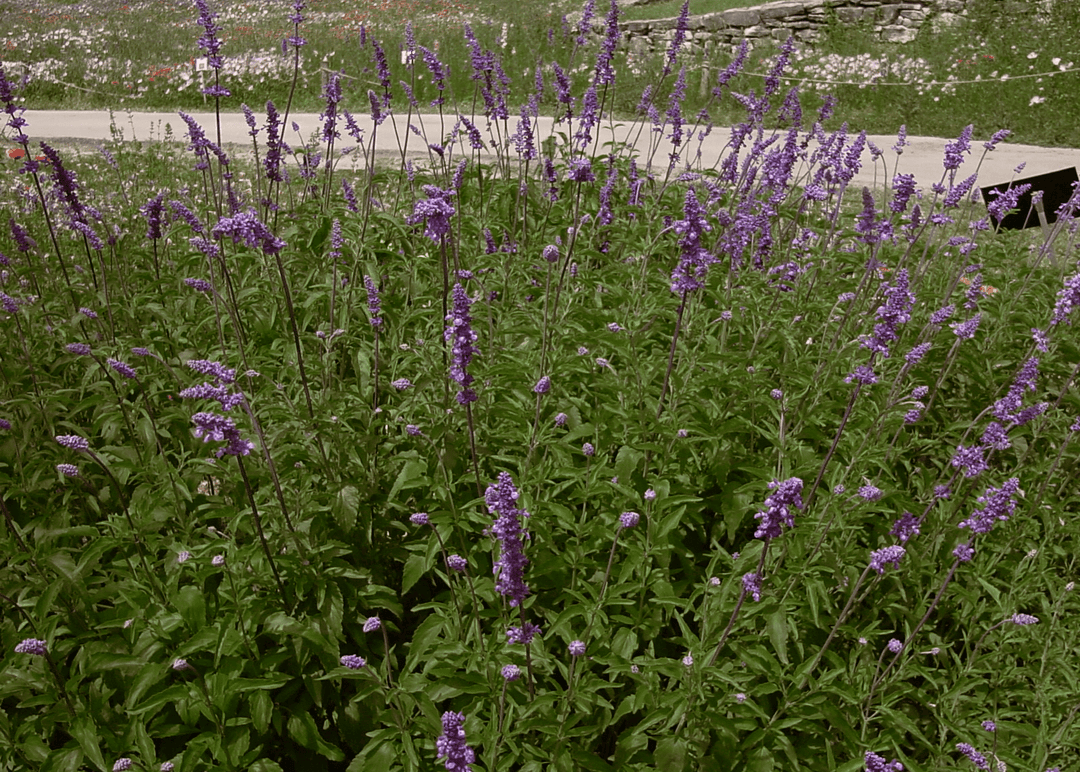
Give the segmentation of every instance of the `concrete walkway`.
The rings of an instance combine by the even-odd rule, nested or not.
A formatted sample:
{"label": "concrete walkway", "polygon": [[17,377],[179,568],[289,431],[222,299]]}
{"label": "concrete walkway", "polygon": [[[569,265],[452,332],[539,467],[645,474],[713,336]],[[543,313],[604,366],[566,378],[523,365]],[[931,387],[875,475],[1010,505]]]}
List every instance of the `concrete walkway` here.
{"label": "concrete walkway", "polygon": [[[862,154],[862,169],[853,182],[857,186],[880,186],[895,173],[912,173],[920,187],[928,187],[942,178],[945,138],[908,137],[909,144],[899,158],[890,148],[896,143],[896,135],[868,137],[885,152],[888,169],[887,174],[881,162],[872,165],[869,149]],[[985,186],[1009,181],[1020,164],[1026,164],[1021,177],[1080,166],[1080,149],[1061,149],[1004,143],[986,155],[979,168],[978,185]],[[114,138],[108,112],[28,110],[24,116],[29,125],[25,130],[33,141],[100,143]],[[116,113],[115,122],[124,139],[163,140],[166,126],[171,126],[173,139],[186,142],[187,126],[177,113]],[[650,131],[641,132],[629,122],[613,124],[605,120],[599,131],[601,145],[613,139],[619,142],[633,141],[643,160],[648,156]],[[376,133],[376,152],[382,158],[400,157],[398,138],[409,133],[403,114],[388,119]],[[221,139],[224,145],[252,146],[243,114],[221,114]],[[436,142],[455,126],[456,116],[423,115],[413,117],[413,124],[424,132],[429,141]],[[710,168],[722,155],[730,136],[728,129],[714,129],[700,145],[702,166]],[[321,119],[317,114],[289,115],[289,123],[296,122],[305,139],[321,129]],[[974,173],[983,155],[982,141],[972,142],[972,150],[958,170],[960,180]],[[218,133],[214,113],[191,113],[212,140]],[[554,125],[552,118],[539,118],[539,141],[557,131],[566,132],[566,124]],[[409,155],[415,158],[428,158],[423,141],[414,134],[409,137]],[[654,167],[665,168],[671,142],[663,138],[654,158]],[[368,116],[355,116],[366,137],[370,137],[374,125]],[[482,119],[478,127],[489,143],[494,139],[494,130],[487,132]],[[286,140],[298,146],[298,136],[290,130]],[[509,120],[509,133],[516,131],[517,118]],[[355,144],[343,132],[342,147]],[[698,153],[697,137],[689,145],[692,153]],[[256,114],[261,126],[265,116]],[[397,120],[397,136],[392,121]]]}

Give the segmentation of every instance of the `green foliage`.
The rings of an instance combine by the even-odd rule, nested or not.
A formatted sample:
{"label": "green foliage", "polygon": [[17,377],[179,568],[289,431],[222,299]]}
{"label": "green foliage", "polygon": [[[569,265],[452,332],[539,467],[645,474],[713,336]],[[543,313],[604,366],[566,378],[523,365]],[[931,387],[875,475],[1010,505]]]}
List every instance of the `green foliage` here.
{"label": "green foliage", "polygon": [[[918,220],[885,189],[852,198],[842,156],[791,155],[813,171],[831,162],[820,199],[784,165],[784,136],[764,142],[781,118],[742,113],[759,145],[710,170],[658,141],[647,156],[596,142],[592,182],[570,179],[585,144],[563,123],[539,160],[513,153],[506,124],[479,154],[458,134],[426,157],[316,166],[272,186],[263,163],[211,154],[195,170],[189,148],[155,140],[110,143],[109,156],[60,154],[79,182],[79,210],[45,166],[3,190],[1,321],[9,344],[0,363],[0,482],[5,562],[0,569],[0,769],[134,769],[415,770],[436,768],[446,713],[464,713],[464,736],[482,770],[860,770],[869,751],[917,771],[964,765],[959,742],[1015,769],[1067,768],[1080,754],[1076,733],[1077,387],[1075,219],[1052,236],[983,230],[983,208],[924,191]],[[466,366],[478,399],[460,402],[446,326],[465,315],[448,304],[453,283],[466,289],[477,351]],[[501,593],[510,551],[497,538],[508,508],[520,509],[527,592],[516,604]],[[960,526],[1015,476],[1015,511],[978,534]],[[986,470],[968,478],[953,459],[979,441],[994,418],[1006,424],[1007,442],[985,439]],[[895,523],[910,512],[921,519],[897,566],[870,567],[873,552],[899,544]],[[467,159],[445,234],[429,236],[438,189],[452,188],[458,155]],[[774,482],[802,480],[789,524],[758,536],[780,509]],[[471,111],[473,84],[462,66],[446,114]],[[598,98],[618,106],[637,86],[632,72]],[[696,289],[684,287],[697,242],[708,256]],[[162,233],[148,236],[148,205],[163,190]],[[519,496],[498,503],[485,495],[505,472]],[[1011,389],[1022,407],[1046,406],[1022,420],[999,402]],[[973,338],[960,341],[952,326],[981,314]],[[417,97],[439,91],[414,63]],[[1028,388],[1014,379],[1034,355],[1039,369]],[[80,211],[101,248],[70,227]],[[507,635],[529,624],[541,630],[527,645]],[[896,236],[877,242],[866,234],[868,219]],[[855,384],[850,374],[870,365],[878,382]],[[330,150],[312,139],[290,161]],[[342,177],[357,191],[357,209],[339,193]],[[673,86],[666,81],[654,96],[662,111]],[[494,51],[497,30],[482,30],[482,45]],[[574,74],[578,100],[591,64]]]}

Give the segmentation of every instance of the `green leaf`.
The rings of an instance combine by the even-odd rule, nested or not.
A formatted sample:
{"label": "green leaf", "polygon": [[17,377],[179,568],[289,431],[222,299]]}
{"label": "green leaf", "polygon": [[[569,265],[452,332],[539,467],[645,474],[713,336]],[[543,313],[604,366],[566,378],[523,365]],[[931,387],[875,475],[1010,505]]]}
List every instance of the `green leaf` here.
{"label": "green leaf", "polygon": [[269,695],[266,691],[259,690],[254,692],[250,697],[250,711],[253,724],[256,730],[261,733],[266,732],[269,726],[273,710],[273,702]]}
{"label": "green leaf", "polygon": [[52,752],[40,768],[40,772],[76,772],[83,766],[84,754],[80,747],[66,747]]}
{"label": "green leaf", "polygon": [[389,741],[379,745],[373,752],[369,753],[367,748],[355,757],[347,768],[345,772],[384,772],[390,769],[397,755],[394,747]]}
{"label": "green leaf", "polygon": [[784,610],[780,609],[768,616],[766,623],[766,627],[769,638],[778,657],[784,664],[788,664],[787,651],[788,626]]}
{"label": "green leaf", "polygon": [[341,750],[327,743],[319,733],[312,716],[306,713],[292,715],[288,722],[288,731],[293,740],[304,747],[317,752],[321,755],[333,761],[343,761],[345,757]]}
{"label": "green leaf", "polygon": [[387,498],[390,501],[394,501],[401,490],[418,486],[424,484],[421,478],[425,475],[427,468],[426,463],[419,460],[413,459],[406,461],[396,478],[392,488]]}
{"label": "green leaf", "polygon": [[687,758],[685,741],[670,737],[666,737],[658,742],[654,757],[657,769],[667,772],[678,772],[685,769]]}
{"label": "green leaf", "polygon": [[189,585],[181,588],[174,600],[175,606],[190,629],[197,631],[205,625],[205,603],[201,592],[198,588]]}
{"label": "green leaf", "polygon": [[351,485],[345,485],[337,494],[331,506],[331,511],[338,525],[343,529],[350,530],[355,526],[360,502],[360,495],[358,489]]}
{"label": "green leaf", "polygon": [[424,573],[425,560],[423,556],[414,554],[406,562],[403,569],[402,579],[401,594],[403,596],[412,588]]}
{"label": "green leaf", "polygon": [[97,728],[92,717],[84,713],[76,718],[72,723],[70,730],[71,736],[75,738],[83,752],[95,766],[104,772],[108,772],[99,744]]}

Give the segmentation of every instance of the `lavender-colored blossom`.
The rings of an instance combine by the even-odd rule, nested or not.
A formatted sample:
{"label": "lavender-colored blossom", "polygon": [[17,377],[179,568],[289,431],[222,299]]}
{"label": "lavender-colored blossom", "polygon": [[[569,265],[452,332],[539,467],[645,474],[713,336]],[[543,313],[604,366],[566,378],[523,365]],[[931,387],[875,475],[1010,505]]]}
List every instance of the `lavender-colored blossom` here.
{"label": "lavender-colored blossom", "polygon": [[129,379],[137,379],[137,374],[134,368],[120,360],[109,358],[106,361],[110,367],[124,378]]}
{"label": "lavender-colored blossom", "polygon": [[425,235],[433,241],[438,242],[450,232],[450,218],[457,212],[449,199],[455,193],[451,190],[445,190],[432,185],[424,185],[422,189],[428,199],[415,202],[413,214],[407,218],[408,225],[414,225],[423,221],[425,225]]}
{"label": "lavender-colored blossom", "polygon": [[199,292],[206,293],[211,293],[213,290],[213,286],[211,282],[206,280],[194,278],[186,278],[182,281],[189,287]]}
{"label": "lavender-colored blossom", "polygon": [[571,656],[576,657],[580,657],[584,655],[586,651],[586,647],[585,643],[579,640],[573,640],[568,646],[568,650]]}
{"label": "lavender-colored blossom", "polygon": [[221,554],[212,557],[211,562],[212,567],[221,567],[225,565],[225,556]]}
{"label": "lavender-colored blossom", "polygon": [[474,377],[466,371],[476,351],[475,343],[479,336],[471,329],[470,301],[466,292],[460,283],[455,283],[453,290],[453,308],[446,318],[447,325],[444,334],[445,341],[452,344],[451,349],[450,378],[460,385],[460,390],[456,397],[459,404],[466,405],[478,399],[476,392],[471,387]]}
{"label": "lavender-colored blossom", "polygon": [[976,313],[973,317],[966,321],[961,323],[954,323],[950,325],[954,333],[959,340],[964,340],[973,338],[979,326],[981,319],[981,313]]}
{"label": "lavender-colored blossom", "polygon": [[905,361],[909,366],[913,366],[922,360],[931,348],[931,343],[927,342],[914,346],[904,357]]}
{"label": "lavender-colored blossom", "polygon": [[496,591],[508,598],[511,606],[516,607],[529,595],[529,589],[524,580],[524,570],[529,561],[524,554],[522,541],[529,536],[522,526],[521,517],[528,517],[528,512],[518,509],[516,504],[519,494],[510,475],[501,471],[495,484],[489,485],[485,493],[485,499],[490,513],[497,517],[490,530],[499,543],[499,560],[494,563],[493,569],[496,576]]}
{"label": "lavender-colored blossom", "polygon": [[408,424],[406,427],[406,433],[410,436],[421,436],[422,432],[418,425]]}
{"label": "lavender-colored blossom", "polygon": [[185,364],[189,368],[203,375],[214,377],[218,385],[225,385],[235,383],[236,370],[232,368],[227,368],[219,363],[207,360],[188,360]]}
{"label": "lavender-colored blossom", "polygon": [[412,382],[408,379],[403,378],[392,381],[390,385],[394,388],[399,391],[403,391],[413,386]]}
{"label": "lavender-colored blossom", "polygon": [[895,638],[891,638],[888,642],[886,646],[887,650],[892,653],[896,654],[903,650],[903,642]]}
{"label": "lavender-colored blossom", "polygon": [[952,554],[961,562],[968,562],[974,557],[974,550],[967,542],[959,545],[954,549]]}
{"label": "lavender-colored blossom", "polygon": [[621,513],[619,520],[621,528],[625,529],[632,528],[638,525],[640,518],[639,513],[631,511]]}
{"label": "lavender-colored blossom", "polygon": [[409,519],[412,524],[420,526],[428,525],[430,521],[429,518],[428,513],[424,512],[418,512],[412,514]]}
{"label": "lavender-colored blossom", "polygon": [[904,512],[900,519],[896,520],[890,532],[891,535],[899,539],[900,543],[905,543],[920,532],[921,519],[908,512]]}
{"label": "lavender-colored blossom", "polygon": [[951,318],[955,311],[955,305],[950,304],[932,313],[928,322],[933,325],[939,325]]}
{"label": "lavender-colored blossom", "polygon": [[377,616],[373,616],[366,619],[363,626],[363,633],[369,633],[381,629],[382,625],[380,618]]}
{"label": "lavender-colored blossom", "polygon": [[555,416],[554,421],[555,425],[559,427],[563,427],[567,424],[568,418],[567,413],[560,412]]}
{"label": "lavender-colored blossom", "polygon": [[530,643],[535,636],[541,633],[541,628],[537,625],[525,622],[521,627],[511,627],[507,629],[506,633],[509,643],[526,645]]}
{"label": "lavender-colored blossom", "polygon": [[951,461],[952,466],[962,470],[966,478],[974,478],[989,468],[984,458],[985,448],[980,445],[973,445],[966,448],[963,445],[959,445]]}
{"label": "lavender-colored blossom", "polygon": [[800,478],[792,477],[782,482],[773,479],[767,487],[774,492],[764,499],[766,509],[757,513],[754,518],[760,521],[754,535],[755,538],[774,539],[782,534],[782,524],[792,529],[795,525],[793,509],[802,509],[803,505],[801,494],[803,482]]}
{"label": "lavender-colored blossom", "polygon": [[684,202],[683,219],[673,224],[673,231],[679,235],[680,259],[672,274],[670,289],[674,293],[680,295],[691,292],[704,286],[704,279],[709,267],[716,260],[702,244],[702,236],[713,229],[705,215],[705,211],[698,200],[696,192],[692,188],[687,190]]}
{"label": "lavender-colored blossom", "polygon": [[583,444],[582,449],[583,454],[587,457],[592,457],[595,453],[595,448],[592,443],[587,442]]}
{"label": "lavender-colored blossom", "polygon": [[348,669],[355,670],[361,669],[367,665],[366,661],[362,656],[356,655],[345,655],[340,658],[340,664]]}
{"label": "lavender-colored blossom", "polygon": [[373,280],[370,276],[364,275],[364,282],[367,298],[370,317],[370,323],[373,327],[378,328],[382,325],[382,318],[379,316],[381,303],[378,289]]}
{"label": "lavender-colored blossom", "polygon": [[904,772],[904,768],[901,762],[895,759],[890,762],[886,762],[884,758],[867,750],[864,758],[865,766],[865,772]]}
{"label": "lavender-colored blossom", "polygon": [[995,732],[997,727],[996,728],[996,723],[992,720],[984,720],[981,725],[984,730],[988,732]]}
{"label": "lavender-colored blossom", "polygon": [[1025,626],[1037,624],[1039,623],[1039,619],[1033,615],[1018,613],[1012,616],[1008,621],[1019,626]]}
{"label": "lavender-colored blossom", "polygon": [[959,523],[958,527],[962,529],[969,529],[975,534],[984,534],[989,532],[997,521],[1003,521],[1008,520],[1015,510],[1016,504],[1014,498],[1019,489],[1019,479],[1014,477],[1009,479],[1006,483],[999,488],[988,487],[985,493],[976,500],[980,507],[971,517]]}
{"label": "lavender-colored blossom", "polygon": [[214,227],[211,235],[220,238],[227,236],[232,238],[234,244],[244,243],[248,248],[260,248],[266,255],[276,255],[287,246],[286,242],[275,236],[267,226],[259,220],[254,209],[250,209],[245,212],[240,212],[230,217],[222,217]]}
{"label": "lavender-colored blossom", "polygon": [[759,602],[761,597],[761,587],[762,579],[760,575],[755,572],[743,574],[742,581],[743,592],[751,596],[755,602]]}
{"label": "lavender-colored blossom", "polygon": [[190,552],[186,550],[183,550],[177,553],[176,563],[182,564],[190,560],[192,556]]}
{"label": "lavender-colored blossom", "polygon": [[957,139],[946,144],[943,166],[948,171],[956,171],[963,161],[963,153],[970,153],[970,142],[973,130],[973,125],[969,124],[961,133]]}
{"label": "lavender-colored blossom", "polygon": [[87,356],[91,355],[92,349],[88,344],[82,343],[72,343],[66,345],[65,349],[69,353],[80,356]]}
{"label": "lavender-colored blossom", "polygon": [[909,291],[908,269],[902,269],[896,273],[895,283],[885,285],[885,303],[877,309],[877,323],[871,336],[864,337],[861,346],[885,357],[889,357],[889,344],[898,338],[897,327],[910,319],[910,312],[916,296]]}
{"label": "lavender-colored blossom", "polygon": [[1006,450],[1011,446],[1006,429],[999,423],[995,421],[990,423],[985,430],[981,439],[981,443],[983,446],[997,450]]}
{"label": "lavender-colored blossom", "polygon": [[122,757],[115,762],[112,768],[113,772],[123,772],[132,768],[133,763],[131,759],[126,757]]}
{"label": "lavender-colored blossom", "polygon": [[501,669],[501,674],[504,680],[508,682],[518,680],[521,676],[521,669],[516,665],[512,664],[508,664]]}
{"label": "lavender-colored blossom", "polygon": [[568,179],[577,182],[595,182],[595,177],[592,171],[591,162],[588,158],[577,158],[570,161],[568,167]]}
{"label": "lavender-colored blossom", "polygon": [[463,573],[466,569],[468,564],[466,559],[456,554],[452,554],[446,558],[447,566],[449,569],[458,573]]}
{"label": "lavender-colored blossom", "polygon": [[87,440],[77,435],[60,435],[55,437],[56,442],[65,447],[80,452],[89,452],[89,444]]}
{"label": "lavender-colored blossom", "polygon": [[1080,304],[1080,271],[1065,279],[1063,288],[1057,294],[1057,300],[1054,307],[1050,324],[1054,326],[1068,320],[1068,316],[1075,307]]}
{"label": "lavender-colored blossom", "polygon": [[80,474],[78,467],[74,465],[65,463],[56,465],[56,470],[66,477],[71,478],[78,478]]}
{"label": "lavender-colored blossom", "polygon": [[195,669],[188,663],[187,659],[177,658],[173,660],[171,667],[175,672],[182,672]]}
{"label": "lavender-colored blossom", "polygon": [[884,574],[886,565],[891,563],[894,569],[898,569],[900,561],[903,557],[905,553],[905,548],[901,546],[893,545],[876,551],[872,551],[870,557],[870,568],[876,571],[879,575]]}
{"label": "lavender-colored blossom", "polygon": [[215,453],[218,458],[228,455],[240,456],[249,454],[254,447],[253,443],[242,438],[235,424],[232,420],[218,414],[206,412],[200,412],[192,416],[192,420],[196,427],[194,431],[195,437],[202,438],[204,442],[214,441],[227,443],[224,447],[219,448]]}
{"label": "lavender-colored blossom", "polygon": [[533,387],[533,392],[537,394],[547,394],[550,390],[551,384],[551,380],[549,376],[542,376]]}
{"label": "lavender-colored blossom", "polygon": [[47,656],[47,642],[43,640],[30,638],[22,641],[14,647],[14,652],[21,654],[28,654],[36,656]]}
{"label": "lavender-colored blossom", "polygon": [[442,760],[445,768],[450,772],[470,772],[471,766],[475,761],[475,753],[466,743],[466,737],[463,725],[465,721],[465,714],[448,711],[443,714],[442,719],[443,734],[436,740],[437,760]]}
{"label": "lavender-colored blossom", "polygon": [[970,744],[964,743],[958,743],[955,748],[965,755],[978,770],[989,770],[990,767],[984,755],[975,750]]}
{"label": "lavender-colored blossom", "polygon": [[877,383],[877,377],[870,365],[861,365],[856,367],[854,371],[844,378],[845,383],[849,383],[856,382],[865,385],[871,385]]}
{"label": "lavender-colored blossom", "polygon": [[880,489],[873,485],[868,484],[859,488],[857,493],[859,497],[867,501],[877,501],[882,497],[883,493]]}

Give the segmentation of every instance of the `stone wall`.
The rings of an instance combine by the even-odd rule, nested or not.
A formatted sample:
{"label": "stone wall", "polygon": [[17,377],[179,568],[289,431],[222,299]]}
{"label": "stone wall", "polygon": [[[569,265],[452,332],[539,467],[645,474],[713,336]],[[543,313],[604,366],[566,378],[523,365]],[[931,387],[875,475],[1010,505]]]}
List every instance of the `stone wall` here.
{"label": "stone wall", "polygon": [[[914,40],[922,24],[951,25],[966,15],[966,0],[791,0],[781,0],[753,7],[735,9],[690,17],[686,45],[706,52],[735,47],[745,38],[751,43],[759,39],[782,41],[792,34],[800,41],[811,43],[819,40],[830,18],[840,23],[865,25],[884,43],[905,43]],[[620,25],[634,54],[666,50],[674,36],[678,18],[626,21]]]}

